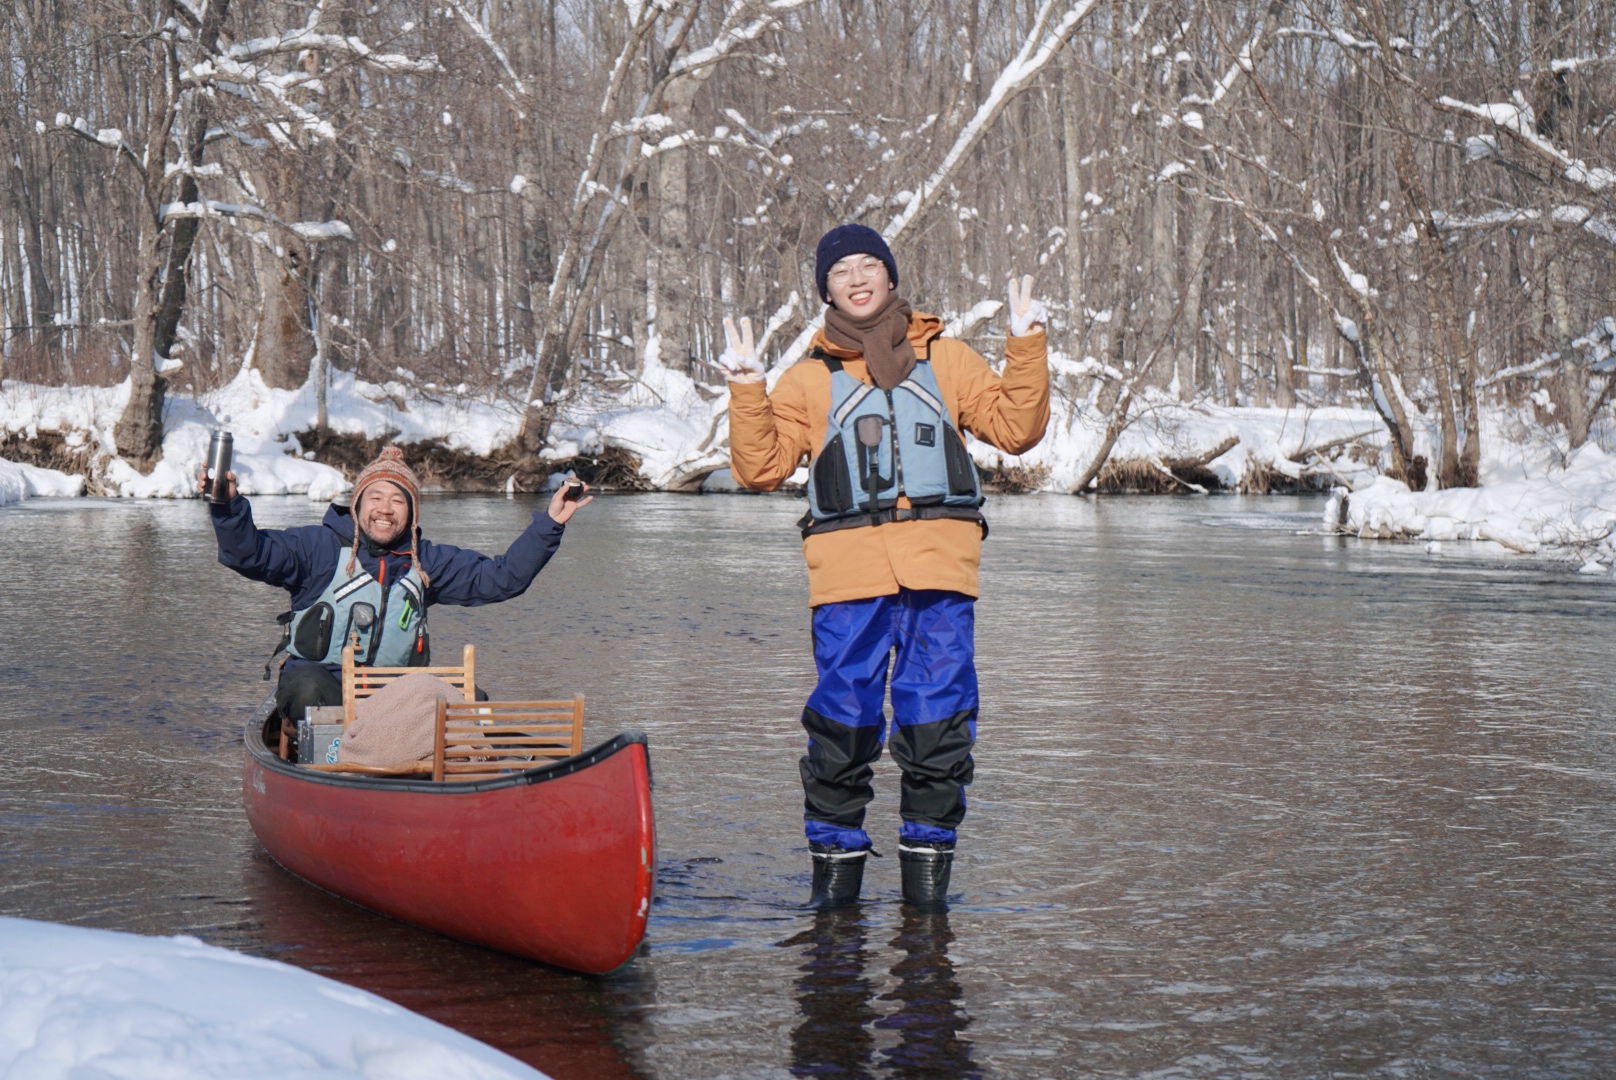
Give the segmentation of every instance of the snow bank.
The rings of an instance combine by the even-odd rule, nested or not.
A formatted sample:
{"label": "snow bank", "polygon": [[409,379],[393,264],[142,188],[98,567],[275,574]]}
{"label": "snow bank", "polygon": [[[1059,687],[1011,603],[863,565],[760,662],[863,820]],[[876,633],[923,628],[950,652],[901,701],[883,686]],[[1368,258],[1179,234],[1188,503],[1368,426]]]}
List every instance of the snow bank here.
{"label": "snow bank", "polygon": [[558,459],[612,447],[624,449],[641,458],[641,472],[654,488],[684,485],[686,478],[696,478],[728,466],[727,437],[728,394],[700,388],[692,378],[649,359],[640,377],[624,380],[626,385],[601,387],[566,403],[558,412],[547,453]]}
{"label": "snow bank", "polygon": [[[1153,391],[1133,409],[1136,419],[1122,432],[1108,460],[1112,461],[1193,458],[1209,453],[1230,436],[1239,437],[1236,446],[1207,464],[1224,488],[1236,488],[1253,464],[1296,480],[1310,467],[1349,487],[1368,484],[1379,471],[1377,461],[1335,460],[1326,466],[1305,452],[1358,438],[1366,445],[1378,448],[1386,443],[1385,427],[1371,410],[1345,408],[1289,409],[1220,406],[1208,403],[1182,403]],[[967,441],[976,462],[989,469],[1001,464],[1048,471],[1043,490],[1071,492],[1103,443],[1106,420],[1089,402],[1056,395],[1052,401],[1051,420],[1044,440],[1025,455],[1008,455],[973,439]],[[1059,372],[1059,357],[1052,364]]]}
{"label": "snow bank", "polygon": [[[112,432],[128,395],[128,384],[107,388],[54,388],[8,382],[0,393],[0,434],[62,433],[67,450],[89,450],[104,488],[129,497],[187,497],[193,495],[212,429],[226,427],[235,437],[235,468],[244,494],[301,494],[323,502],[346,487],[339,471],[309,460],[296,435],[314,425],[316,406],[313,382],[295,391],[270,390],[254,369],[244,368],[230,384],[195,398],[171,395],[166,405],[163,459],[145,476],[117,458]],[[1255,408],[1178,401],[1170,392],[1147,388],[1131,407],[1132,418],[1111,453],[1111,462],[1201,458],[1233,436],[1236,445],[1206,465],[1227,489],[1256,474],[1318,478],[1350,490],[1369,488],[1385,464],[1386,431],[1379,417],[1368,408]],[[734,488],[728,462],[727,392],[660,365],[652,354],[638,376],[613,369],[560,400],[543,457],[556,461],[618,447],[637,456],[647,485],[659,489],[720,491]],[[515,440],[522,420],[520,404],[420,382],[401,369],[398,380],[377,384],[334,370],[328,392],[328,427],[337,432],[375,438],[392,431],[400,442],[438,441],[451,449],[486,457]],[[1104,440],[1107,418],[1097,407],[1097,374],[1119,375],[1091,356],[1080,360],[1052,351],[1052,416],[1045,439],[1027,455],[1008,455],[972,438],[966,445],[983,468],[1019,468],[1024,480],[1045,491],[1072,491]],[[1491,410],[1483,416],[1483,482],[1489,486],[1551,473],[1564,457],[1563,440],[1523,411]],[[1414,453],[1437,458],[1435,418],[1413,416]],[[1404,518],[1386,518],[1387,509],[1367,533],[1407,534]],[[0,501],[21,497],[17,480],[0,473]],[[1510,544],[1527,535],[1501,519],[1493,531]]]}
{"label": "snow bank", "polygon": [[37,496],[76,497],[82,493],[85,479],[55,471],[0,459],[0,507],[26,498]]}
{"label": "snow bank", "polygon": [[285,964],[243,955],[185,936],[158,938],[0,917],[0,1074],[33,1080],[92,1076],[142,1080],[368,1077],[377,1080],[482,1080],[543,1079],[543,1074],[485,1045],[376,996]]}
{"label": "snow bank", "polygon": [[[229,385],[194,398],[170,394],[165,405],[165,434],[162,457],[149,476],[142,474],[116,456],[114,428],[128,398],[128,382],[108,388],[46,387],[8,381],[0,397],[0,432],[34,438],[41,431],[66,431],[71,447],[92,440],[97,455],[106,461],[103,481],[111,491],[130,497],[187,497],[195,493],[195,479],[205,462],[209,436],[216,426],[230,430],[234,438],[235,464],[239,487],[246,494],[307,494],[311,500],[326,501],[347,486],[340,471],[306,459],[294,433],[313,427],[318,410],[312,381],[296,391],[267,388],[257,370],[245,367]],[[328,392],[328,425],[334,432],[378,437],[392,431],[402,443],[439,439],[450,448],[484,456],[511,441],[519,430],[520,412],[506,404],[471,398],[446,390],[440,399],[435,388],[364,382],[348,372],[333,371]]]}
{"label": "snow bank", "polygon": [[[291,392],[267,388],[256,370],[244,367],[228,385],[194,398],[171,394],[166,404],[163,457],[148,476],[117,459],[113,430],[128,397],[128,383],[106,388],[56,388],[8,382],[0,393],[0,432],[32,438],[39,432],[64,431],[71,449],[90,443],[107,489],[132,498],[192,496],[214,427],[232,431],[239,484],[245,494],[303,493],[323,502],[345,486],[338,471],[307,460],[295,434],[313,427],[317,411],[313,382]],[[727,393],[660,364],[652,351],[638,376],[614,370],[601,381],[587,383],[559,404],[544,456],[554,461],[618,447],[640,458],[643,478],[654,488],[695,489],[705,476],[728,467]],[[1384,430],[1371,412],[1349,409],[1292,410],[1236,409],[1182,403],[1153,390],[1133,410],[1138,417],[1122,436],[1113,458],[1161,459],[1202,455],[1232,433],[1241,437],[1237,447],[1211,465],[1227,487],[1239,483],[1252,463],[1295,478],[1304,466],[1289,460],[1300,449],[1360,433],[1372,444],[1384,442]],[[334,432],[375,437],[393,431],[400,442],[440,441],[450,448],[485,457],[515,440],[521,426],[520,404],[418,382],[402,369],[398,380],[372,384],[341,370],[332,372],[327,395],[328,425]],[[1102,441],[1105,421],[1088,399],[1057,392],[1049,435],[1035,451],[1017,459],[973,440],[971,452],[983,466],[1020,465],[1045,476],[1045,490],[1070,490]],[[1067,391],[1100,368],[1092,357],[1076,362],[1055,352],[1050,362],[1058,384]],[[1369,482],[1376,470],[1368,463],[1337,479],[1354,487]],[[958,322],[980,322],[1002,306],[996,301],[980,304]]]}
{"label": "snow bank", "polygon": [[1590,442],[1565,461],[1563,468],[1533,467],[1524,459],[1513,466],[1523,474],[1512,479],[1497,478],[1481,487],[1415,492],[1400,482],[1381,476],[1370,486],[1347,496],[1344,518],[1337,503],[1332,502],[1325,524],[1363,537],[1441,540],[1490,540],[1521,553],[1537,553],[1609,566],[1616,562],[1616,547],[1611,538],[1616,529],[1616,459]]}

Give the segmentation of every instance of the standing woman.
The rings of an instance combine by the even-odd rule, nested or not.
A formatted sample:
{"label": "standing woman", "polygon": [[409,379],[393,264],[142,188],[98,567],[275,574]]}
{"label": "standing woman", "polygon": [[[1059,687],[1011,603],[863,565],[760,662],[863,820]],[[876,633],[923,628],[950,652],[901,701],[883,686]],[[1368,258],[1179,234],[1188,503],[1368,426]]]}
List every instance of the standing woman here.
{"label": "standing woman", "polygon": [[849,223],[831,230],[817,244],[816,281],[828,309],[809,356],[785,372],[769,394],[754,348],[750,320],[725,320],[732,468],[739,485],[773,491],[809,458],[809,512],[802,521],[818,683],[801,715],[810,740],[800,766],[805,793],[805,829],[814,863],[809,907],[825,910],[857,901],[871,841],[863,827],[874,768],[886,738],[884,703],[891,655],[892,755],[902,770],[899,845],[904,900],[924,910],[944,910],[954,849],[971,779],[979,695],[974,662],[974,610],[982,539],[987,532],[977,474],[959,433],[964,430],[1008,453],[1023,453],[1041,441],[1049,418],[1044,305],[1031,299],[1031,278],[1010,285],[1010,333],[1002,377],[965,343],[942,337],[940,319],[914,311],[898,292],[899,272],[887,242],[869,227]]}

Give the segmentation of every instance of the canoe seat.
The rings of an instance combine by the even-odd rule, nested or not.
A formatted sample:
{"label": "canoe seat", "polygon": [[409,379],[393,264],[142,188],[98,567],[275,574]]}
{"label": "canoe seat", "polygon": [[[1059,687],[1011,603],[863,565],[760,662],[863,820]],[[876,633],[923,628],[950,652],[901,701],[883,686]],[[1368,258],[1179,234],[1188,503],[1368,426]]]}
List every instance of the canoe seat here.
{"label": "canoe seat", "polygon": [[572,756],[582,751],[584,697],[580,694],[569,700],[438,703],[436,739],[432,775],[434,781],[457,781],[483,779],[534,766],[546,760]]}
{"label": "canoe seat", "polygon": [[393,667],[367,667],[355,665],[354,647],[351,642],[342,650],[342,668],[343,724],[347,725],[353,723],[355,702],[359,699],[370,696],[387,686],[392,680],[411,673],[427,673],[438,677],[456,687],[469,700],[475,696],[475,648],[470,643],[464,646],[461,666]]}

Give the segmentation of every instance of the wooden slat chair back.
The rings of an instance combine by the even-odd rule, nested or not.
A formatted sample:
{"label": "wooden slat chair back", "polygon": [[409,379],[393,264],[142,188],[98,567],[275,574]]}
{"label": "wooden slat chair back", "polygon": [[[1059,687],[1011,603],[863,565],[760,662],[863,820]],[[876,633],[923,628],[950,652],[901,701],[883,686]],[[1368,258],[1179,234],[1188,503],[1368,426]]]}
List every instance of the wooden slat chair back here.
{"label": "wooden slat chair back", "polygon": [[584,699],[580,694],[569,700],[513,702],[467,702],[459,705],[439,701],[432,779],[439,781],[463,781],[495,777],[513,770],[530,768],[547,760],[573,756],[582,751]]}
{"label": "wooden slat chair back", "polygon": [[342,668],[343,724],[347,725],[353,723],[355,702],[359,699],[373,695],[395,679],[407,674],[422,673],[434,675],[456,687],[469,700],[475,696],[475,648],[470,643],[464,646],[462,662],[459,666],[393,667],[367,667],[355,665],[354,647],[351,642],[342,651]]}

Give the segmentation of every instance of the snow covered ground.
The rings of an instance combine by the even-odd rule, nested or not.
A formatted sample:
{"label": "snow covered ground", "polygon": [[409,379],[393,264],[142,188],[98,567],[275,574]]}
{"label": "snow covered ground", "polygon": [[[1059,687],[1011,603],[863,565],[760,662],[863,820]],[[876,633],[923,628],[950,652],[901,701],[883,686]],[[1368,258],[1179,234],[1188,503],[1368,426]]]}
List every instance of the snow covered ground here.
{"label": "snow covered ground", "polygon": [[1510,550],[1578,561],[1585,573],[1606,573],[1616,562],[1616,458],[1590,442],[1563,460],[1546,461],[1525,456],[1507,464],[1484,465],[1482,487],[1414,492],[1398,481],[1381,476],[1366,488],[1346,494],[1344,514],[1339,494],[1325,511],[1325,524],[1362,537],[1421,539],[1438,545],[1445,540],[1479,540],[1495,542]]}
{"label": "snow covered ground", "polygon": [[[1232,437],[1239,441],[1207,466],[1230,489],[1256,474],[1317,478],[1351,492],[1344,519],[1333,503],[1330,522],[1365,537],[1492,540],[1512,549],[1616,564],[1611,540],[1616,502],[1616,464],[1592,444],[1570,457],[1552,432],[1514,412],[1490,412],[1483,426],[1482,489],[1416,493],[1379,475],[1386,433],[1378,417],[1367,408],[1231,408],[1205,402],[1183,403],[1151,390],[1134,407],[1134,420],[1118,441],[1110,460],[1155,463],[1201,457]],[[63,432],[68,449],[90,447],[102,489],[129,497],[189,497],[215,426],[232,431],[239,484],[246,494],[300,493],[323,502],[346,484],[338,470],[308,459],[295,434],[313,426],[316,408],[312,384],[295,391],[270,390],[253,369],[243,369],[229,385],[196,397],[169,396],[163,460],[146,476],[115,457],[112,431],[128,395],[127,384],[106,388],[56,388],[8,382],[0,393],[0,435]],[[620,447],[639,457],[644,478],[656,489],[735,490],[727,465],[727,393],[651,361],[637,376],[618,372],[560,402],[545,455],[554,461]],[[404,443],[432,439],[469,454],[488,455],[514,440],[521,412],[512,401],[417,383],[407,373],[380,385],[334,370],[328,392],[328,423],[334,431],[375,437],[390,430]],[[1010,467],[1043,491],[1072,491],[1102,442],[1106,418],[1095,411],[1089,379],[1096,362],[1051,355],[1056,388],[1048,434],[1040,445],[1018,458],[968,439],[972,453],[984,468]],[[83,490],[81,478],[0,461],[0,505],[34,495],[73,495]],[[1417,423],[1414,451],[1435,459],[1433,430]]]}
{"label": "snow covered ground", "polygon": [[[1377,448],[1385,443],[1385,429],[1373,411],[1346,408],[1290,409],[1221,406],[1209,403],[1182,404],[1161,396],[1136,409],[1138,418],[1123,432],[1111,454],[1111,462],[1138,460],[1162,462],[1205,455],[1233,435],[1239,442],[1207,465],[1226,489],[1235,489],[1254,466],[1294,479],[1321,468],[1329,479],[1353,486],[1370,482],[1379,473],[1376,461],[1336,460],[1327,469],[1305,451],[1361,437],[1363,444]],[[969,441],[975,459],[986,468],[1006,463],[1048,471],[1042,490],[1071,491],[1103,442],[1105,419],[1057,394],[1052,403],[1052,417],[1044,440],[1028,454],[1011,457],[973,439]]]}
{"label": "snow covered ground", "polygon": [[30,1080],[115,1077],[125,1080],[252,1080],[324,1080],[355,1076],[376,1080],[543,1080],[545,1075],[488,1046],[376,996],[295,967],[218,948],[186,936],[160,938],[0,917],[0,1076]]}
{"label": "snow covered ground", "polygon": [[[59,388],[8,382],[0,393],[0,434],[33,437],[39,432],[64,432],[69,449],[91,446],[103,488],[128,497],[188,497],[206,457],[209,434],[217,426],[232,431],[239,484],[246,494],[306,493],[313,500],[327,500],[344,486],[338,471],[307,459],[295,435],[315,423],[313,386],[294,391],[270,390],[253,369],[244,369],[229,385],[194,398],[171,394],[166,405],[163,460],[146,476],[116,457],[112,432],[128,395],[127,384],[105,388]],[[642,474],[653,488],[690,488],[727,464],[727,393],[652,362],[638,376],[619,375],[561,402],[546,453],[553,461],[618,447],[640,458]],[[1138,418],[1118,444],[1113,459],[1186,457],[1204,453],[1232,434],[1241,442],[1211,466],[1229,487],[1239,482],[1252,462],[1294,478],[1304,466],[1289,459],[1300,449],[1360,433],[1373,445],[1384,437],[1374,414],[1355,409],[1285,410],[1188,406],[1161,397],[1136,408]],[[374,385],[337,370],[328,391],[328,424],[336,432],[374,436],[393,430],[404,443],[437,438],[450,448],[485,456],[514,440],[520,426],[520,411],[509,401],[479,398],[398,381]],[[1069,491],[1101,442],[1105,424],[1087,402],[1056,395],[1049,437],[1031,453],[1016,459],[973,440],[972,451],[984,466],[1021,465],[1044,477],[1041,488]],[[1051,361],[1057,372],[1078,367],[1058,355]],[[1374,467],[1349,465],[1366,484]],[[721,477],[708,490],[723,490]]]}
{"label": "snow covered ground", "polygon": [[71,476],[54,470],[44,469],[0,459],[0,506],[16,502],[29,497],[41,496],[73,497],[82,493],[85,480],[81,477]]}

